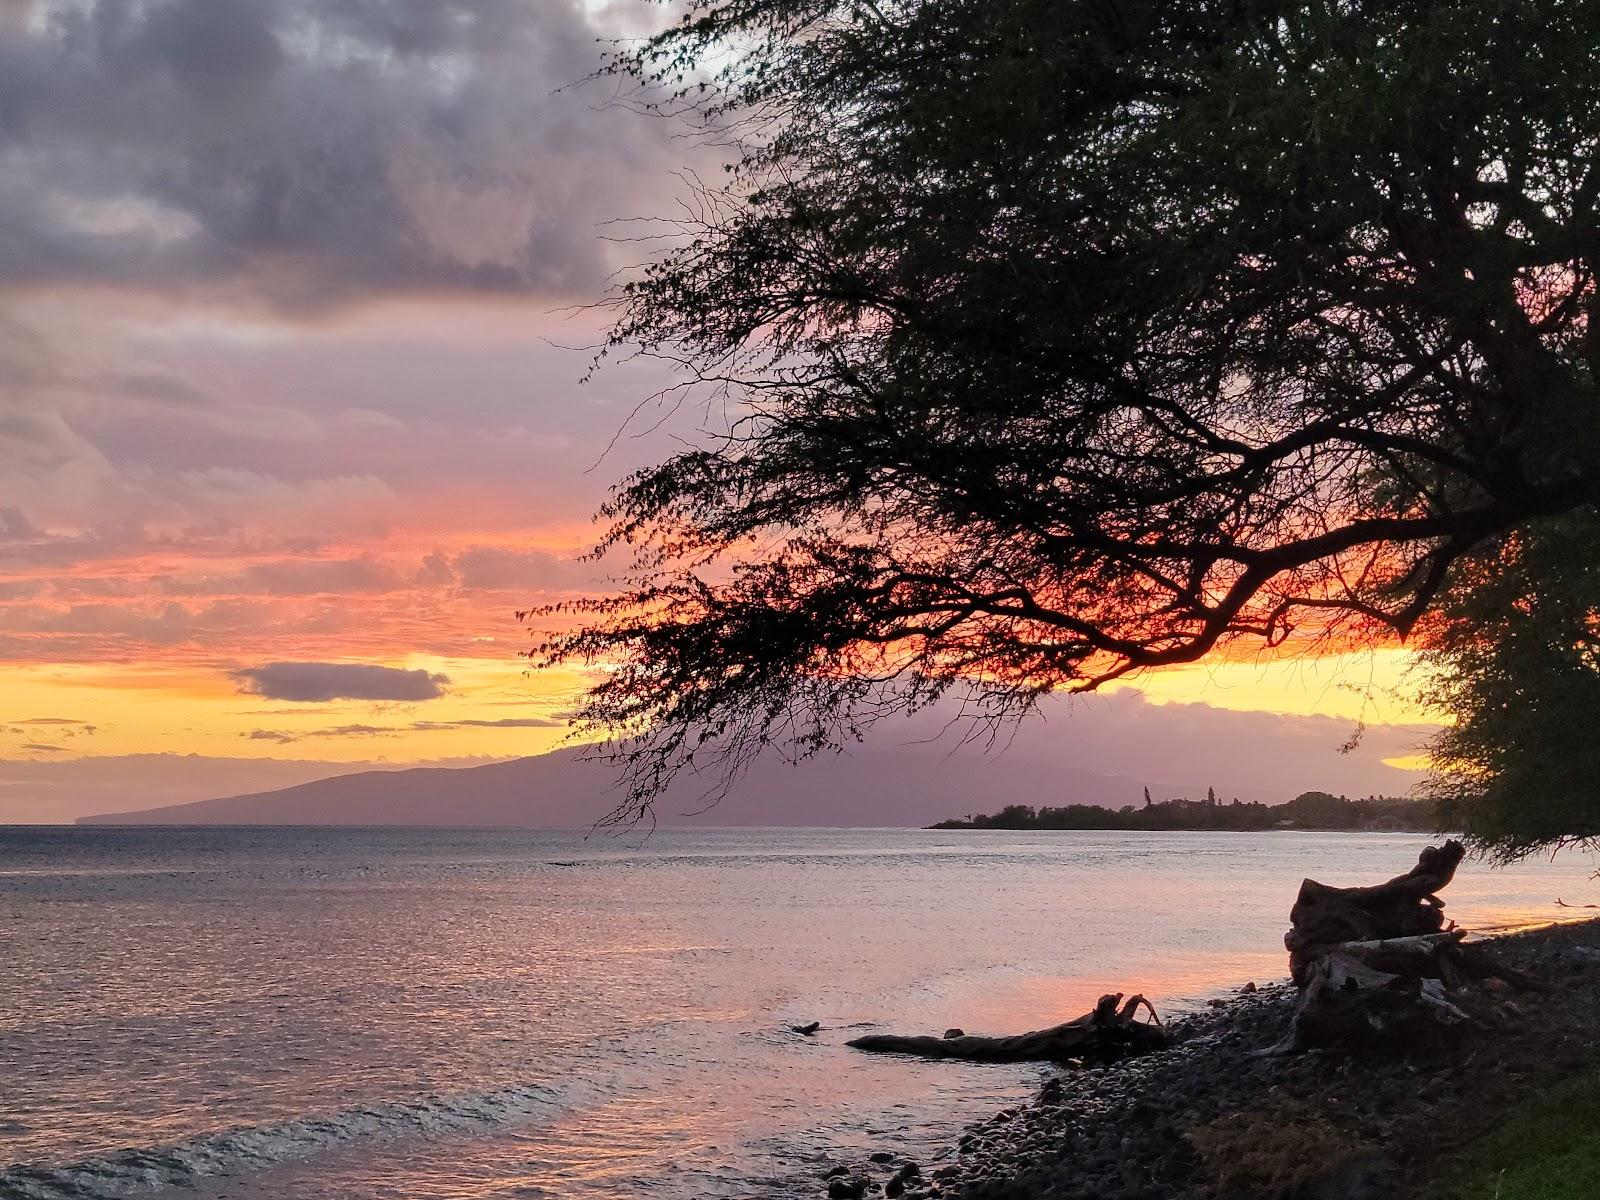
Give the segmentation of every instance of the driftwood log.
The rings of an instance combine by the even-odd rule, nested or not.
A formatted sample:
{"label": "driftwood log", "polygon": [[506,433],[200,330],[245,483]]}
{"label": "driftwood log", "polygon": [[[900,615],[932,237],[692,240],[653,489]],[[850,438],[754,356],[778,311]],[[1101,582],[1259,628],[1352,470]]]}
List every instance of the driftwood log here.
{"label": "driftwood log", "polygon": [[1335,888],[1310,879],[1304,880],[1290,914],[1291,930],[1284,936],[1295,984],[1305,987],[1310,966],[1335,946],[1352,942],[1426,935],[1440,932],[1445,927],[1444,904],[1436,894],[1450,883],[1464,855],[1464,845],[1451,839],[1442,847],[1427,847],[1421,852],[1417,865],[1405,874],[1373,887]]}
{"label": "driftwood log", "polygon": [[1410,1048],[1505,1017],[1505,993],[1538,987],[1536,981],[1497,963],[1481,948],[1464,944],[1465,932],[1446,922],[1437,892],[1449,884],[1465,853],[1461,843],[1424,848],[1414,869],[1375,887],[1338,888],[1305,879],[1291,912],[1291,929],[1285,936],[1292,978],[1302,991],[1291,1032],[1274,1050],[1285,1051],[1314,1046]]}
{"label": "driftwood log", "polygon": [[[1150,1003],[1140,994],[1124,1000],[1122,993],[1103,995],[1091,1013],[1051,1028],[1011,1036],[991,1037],[968,1035],[953,1029],[945,1036],[866,1035],[846,1043],[851,1047],[870,1052],[902,1053],[934,1058],[949,1058],[989,1062],[1056,1061],[1085,1061],[1108,1062],[1167,1046],[1167,1033]],[[1138,1019],[1141,1007],[1150,1015],[1148,1021]]]}

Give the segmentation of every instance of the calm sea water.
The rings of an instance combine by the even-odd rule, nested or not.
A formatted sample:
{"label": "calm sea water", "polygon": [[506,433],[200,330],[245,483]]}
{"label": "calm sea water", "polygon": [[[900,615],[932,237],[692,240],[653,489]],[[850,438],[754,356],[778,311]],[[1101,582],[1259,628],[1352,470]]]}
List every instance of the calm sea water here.
{"label": "calm sea water", "polygon": [[[0,1197],[122,1197],[184,1187],[186,1195],[241,1197],[766,1197],[811,1192],[828,1156],[887,1147],[934,1161],[964,1124],[1029,1095],[1040,1068],[931,1063],[857,1054],[842,1044],[864,1028],[1014,1032],[1077,1016],[1104,990],[1142,990],[1170,1011],[1241,982],[1282,976],[1281,932],[1299,879],[1369,883],[1407,869],[1423,839],[1406,835],[1006,833],[891,831],[663,831],[646,841],[527,831],[0,828]],[[1577,857],[1500,871],[1468,865],[1447,894],[1451,916],[1480,928],[1565,915],[1553,900],[1595,901],[1591,862]],[[813,1019],[824,1025],[814,1039],[786,1029]]]}

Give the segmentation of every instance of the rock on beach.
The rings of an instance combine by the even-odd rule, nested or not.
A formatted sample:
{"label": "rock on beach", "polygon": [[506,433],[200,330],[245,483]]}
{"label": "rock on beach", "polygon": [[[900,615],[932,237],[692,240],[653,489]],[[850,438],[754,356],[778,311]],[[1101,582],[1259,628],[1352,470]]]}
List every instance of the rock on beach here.
{"label": "rock on beach", "polygon": [[[1428,1169],[1438,1127],[1467,1127],[1484,1117],[1595,1061],[1592,1047],[1600,1038],[1600,921],[1588,921],[1493,940],[1489,947],[1504,963],[1552,982],[1549,993],[1521,997],[1501,1028],[1475,1030],[1471,1041],[1454,1051],[1435,1047],[1425,1055],[1352,1055],[1323,1051],[1265,1053],[1284,1040],[1298,995],[1287,981],[1242,987],[1222,1004],[1173,1021],[1174,1046],[1114,1065],[1066,1071],[1045,1081],[1034,1103],[979,1123],[961,1137],[954,1159],[925,1176],[905,1169],[881,1181],[854,1172],[828,1183],[829,1197],[884,1194],[894,1200],[939,1194],[951,1200],[1182,1200],[1186,1197],[1233,1195],[1272,1200],[1401,1200]],[[873,1155],[879,1169],[893,1155]],[[861,1192],[834,1191],[860,1182]]]}

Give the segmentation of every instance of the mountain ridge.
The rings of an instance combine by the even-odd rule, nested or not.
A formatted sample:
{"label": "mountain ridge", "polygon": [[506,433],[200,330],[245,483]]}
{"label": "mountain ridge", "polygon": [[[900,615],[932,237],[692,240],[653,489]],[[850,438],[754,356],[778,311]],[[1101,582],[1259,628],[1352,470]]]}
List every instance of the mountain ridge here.
{"label": "mountain ridge", "polygon": [[[1202,796],[1212,787],[1221,800],[1280,804],[1309,789],[1356,795],[1404,795],[1422,774],[1403,765],[1430,732],[1426,726],[1368,725],[1357,748],[1349,750],[1350,724],[1338,719],[1225,709],[1203,704],[1155,704],[1134,693],[1044,711],[1010,731],[998,747],[941,735],[950,715],[932,712],[896,725],[882,725],[859,745],[792,764],[775,755],[760,759],[731,785],[718,805],[701,812],[719,781],[712,774],[680,779],[655,806],[656,819],[668,825],[918,826],[1018,803],[1040,808],[1090,803],[1112,808],[1141,804],[1146,786],[1157,799]],[[481,764],[357,770],[278,787],[77,818],[83,823],[503,825],[529,827],[584,827],[606,816],[618,800],[615,765],[583,758],[585,748],[568,746],[545,754]]]}
{"label": "mountain ridge", "polygon": [[[583,749],[570,749],[471,767],[425,767],[351,772],[288,787],[135,811],[79,817],[76,824],[333,825],[421,825],[565,828],[591,825],[608,815],[617,800],[614,765],[583,758]],[[952,756],[869,750],[796,764],[760,763],[734,783],[727,796],[707,810],[700,781],[676,784],[656,805],[656,819],[666,825],[924,825],[974,807],[977,793],[1001,799],[1020,793],[1100,797],[1079,802],[1130,803],[1147,786],[1165,793],[1174,785],[1037,762],[1009,762],[1005,756]]]}

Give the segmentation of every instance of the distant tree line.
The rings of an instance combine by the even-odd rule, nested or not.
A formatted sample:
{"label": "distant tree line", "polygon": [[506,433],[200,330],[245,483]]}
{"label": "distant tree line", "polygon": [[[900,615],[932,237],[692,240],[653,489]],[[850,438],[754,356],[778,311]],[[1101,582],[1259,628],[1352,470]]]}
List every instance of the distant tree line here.
{"label": "distant tree line", "polygon": [[1152,802],[1147,788],[1143,807],[1128,805],[1118,809],[1089,804],[1041,807],[1022,804],[1008,805],[991,815],[978,814],[936,823],[934,829],[997,829],[1020,830],[1052,829],[1264,831],[1283,828],[1309,830],[1379,830],[1433,832],[1439,829],[1438,806],[1429,800],[1374,796],[1355,799],[1320,791],[1308,791],[1281,805],[1219,801],[1212,789],[1205,800],[1174,799]]}

